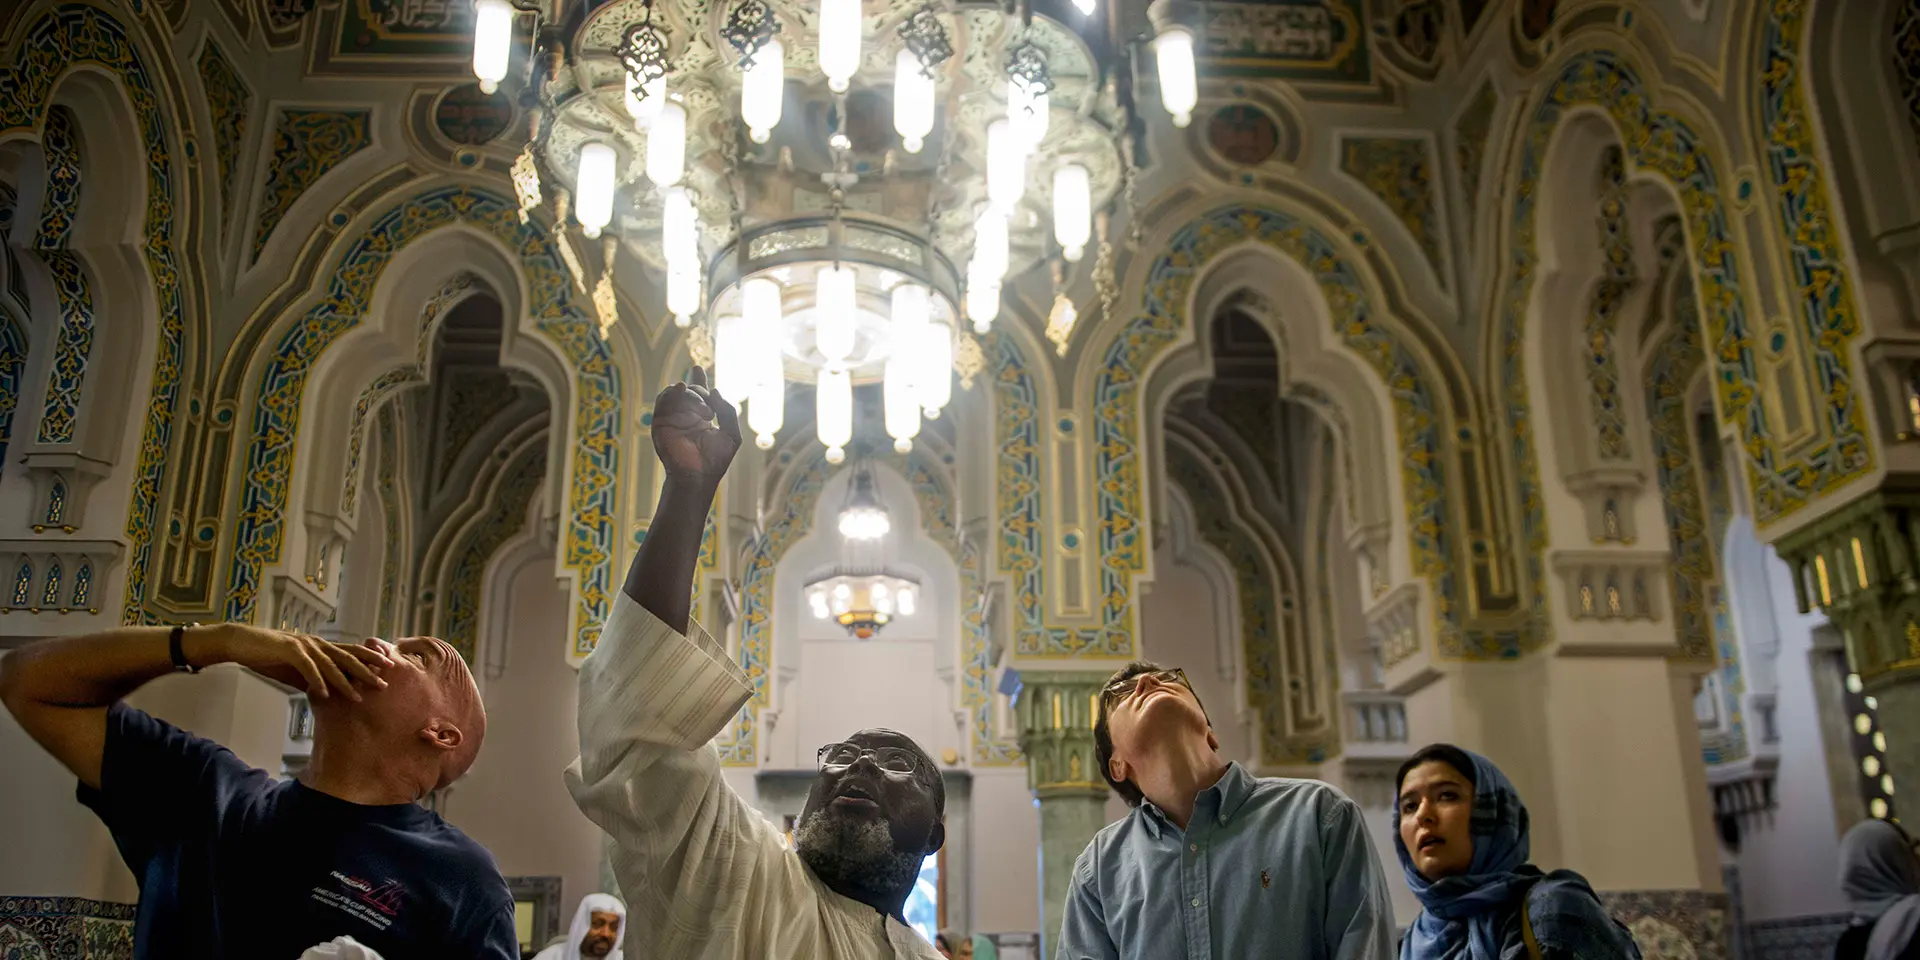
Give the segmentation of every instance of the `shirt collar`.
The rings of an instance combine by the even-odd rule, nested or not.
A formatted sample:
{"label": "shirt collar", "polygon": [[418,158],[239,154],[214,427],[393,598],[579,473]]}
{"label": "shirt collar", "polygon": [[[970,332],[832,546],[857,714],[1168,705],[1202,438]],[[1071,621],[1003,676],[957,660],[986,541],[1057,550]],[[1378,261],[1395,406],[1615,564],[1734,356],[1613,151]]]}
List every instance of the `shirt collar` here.
{"label": "shirt collar", "polygon": [[[1195,818],[1208,811],[1213,813],[1218,824],[1225,825],[1251,797],[1256,781],[1238,762],[1229,762],[1226,771],[1218,781],[1198,794],[1195,809]],[[1137,809],[1141,820],[1150,836],[1157,840],[1163,831],[1173,826],[1162,810],[1151,801],[1143,797]]]}

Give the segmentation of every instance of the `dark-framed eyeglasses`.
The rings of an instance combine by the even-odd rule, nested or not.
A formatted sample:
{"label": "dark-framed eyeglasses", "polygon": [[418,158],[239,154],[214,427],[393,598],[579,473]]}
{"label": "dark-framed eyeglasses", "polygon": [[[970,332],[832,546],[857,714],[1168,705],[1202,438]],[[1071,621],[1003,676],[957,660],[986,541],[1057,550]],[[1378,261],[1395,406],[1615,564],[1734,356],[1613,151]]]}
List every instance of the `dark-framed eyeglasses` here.
{"label": "dark-framed eyeglasses", "polygon": [[836,773],[843,771],[857,762],[864,756],[870,756],[881,770],[889,774],[906,776],[915,774],[921,766],[920,758],[914,751],[899,747],[864,747],[849,741],[822,746],[817,753],[819,767],[822,771]]}
{"label": "dark-framed eyeglasses", "polygon": [[1177,684],[1191,690],[1191,685],[1182,668],[1173,668],[1164,670],[1150,671],[1117,680],[1109,684],[1102,692],[1102,705],[1108,704],[1131,694],[1137,687],[1142,678],[1149,677],[1162,684]]}

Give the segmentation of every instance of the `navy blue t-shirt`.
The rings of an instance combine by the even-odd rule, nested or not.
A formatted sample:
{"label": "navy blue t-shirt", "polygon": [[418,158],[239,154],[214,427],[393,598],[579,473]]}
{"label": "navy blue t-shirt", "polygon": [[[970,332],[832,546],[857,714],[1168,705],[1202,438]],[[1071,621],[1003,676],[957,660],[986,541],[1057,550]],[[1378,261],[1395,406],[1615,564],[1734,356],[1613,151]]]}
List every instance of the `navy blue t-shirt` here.
{"label": "navy blue t-shirt", "polygon": [[506,960],[519,957],[511,896],[489,852],[435,814],[415,804],[372,806],[351,803],[248,767],[233,752],[118,702],[109,709],[100,791],[81,785],[78,798],[101,817],[141,887],[135,930],[135,958],[185,957],[236,960],[295,960],[308,948],[346,934],[393,960]]}

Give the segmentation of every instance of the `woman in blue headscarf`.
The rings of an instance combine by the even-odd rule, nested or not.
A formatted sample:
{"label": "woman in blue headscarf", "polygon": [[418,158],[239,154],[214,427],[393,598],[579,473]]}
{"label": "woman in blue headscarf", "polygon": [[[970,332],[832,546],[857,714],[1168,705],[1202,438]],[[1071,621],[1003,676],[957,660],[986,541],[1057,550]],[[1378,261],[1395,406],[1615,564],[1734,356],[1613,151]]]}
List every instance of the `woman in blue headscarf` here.
{"label": "woman in blue headscarf", "polygon": [[1514,787],[1489,760],[1445,743],[1422,748],[1400,767],[1396,779],[1395,848],[1408,883],[1424,908],[1409,929],[1400,949],[1400,960],[1640,960],[1640,953],[1627,930],[1609,916],[1586,881],[1574,871],[1543,872],[1529,863],[1529,816]]}

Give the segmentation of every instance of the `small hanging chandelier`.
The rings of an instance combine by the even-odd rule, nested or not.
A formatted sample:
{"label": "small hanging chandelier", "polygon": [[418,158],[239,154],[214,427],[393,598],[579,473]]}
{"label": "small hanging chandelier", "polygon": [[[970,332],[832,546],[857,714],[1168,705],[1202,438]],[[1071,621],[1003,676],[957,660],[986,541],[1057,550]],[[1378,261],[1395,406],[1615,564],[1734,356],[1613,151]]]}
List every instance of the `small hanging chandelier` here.
{"label": "small hanging chandelier", "polygon": [[878,541],[890,532],[890,519],[875,490],[870,464],[863,458],[855,467],[848,498],[839,515],[838,530],[849,541]]}
{"label": "small hanging chandelier", "polygon": [[843,538],[842,562],[803,587],[811,611],[817,619],[833,619],[857,639],[868,640],[897,616],[912,616],[917,612],[919,585],[916,580],[887,569],[882,562],[883,542],[891,528],[888,512],[878,495],[869,461],[862,455],[854,465],[847,499],[838,516],[838,529]]}

